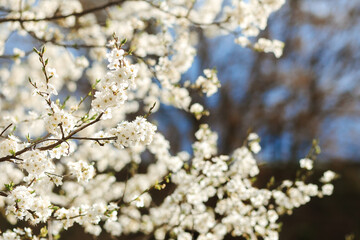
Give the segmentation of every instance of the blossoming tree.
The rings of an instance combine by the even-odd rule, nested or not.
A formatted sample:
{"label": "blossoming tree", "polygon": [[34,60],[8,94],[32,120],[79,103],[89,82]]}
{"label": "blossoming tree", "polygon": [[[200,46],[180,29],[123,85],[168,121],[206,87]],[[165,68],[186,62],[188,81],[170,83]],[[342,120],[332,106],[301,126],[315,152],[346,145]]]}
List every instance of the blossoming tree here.
{"label": "blossoming tree", "polygon": [[[198,33],[200,28],[207,36],[233,35],[239,45],[259,51],[272,52],[277,57],[281,57],[283,45],[280,41],[256,38],[266,26],[269,15],[284,5],[284,0],[252,0],[248,1],[196,0],[126,0],[100,1],[94,6],[86,6],[87,1],[0,0],[0,56],[3,60],[0,72],[0,187],[0,208],[9,223],[15,225],[13,229],[1,229],[0,239],[58,239],[77,222],[86,232],[98,237],[103,232],[114,237],[136,235],[138,239],[220,240],[229,235],[253,239],[277,239],[280,228],[279,217],[310,201],[311,197],[331,195],[335,173],[327,170],[318,183],[309,183],[307,176],[311,175],[316,148],[305,158],[300,160],[299,178],[278,183],[270,181],[267,188],[254,187],[255,178],[260,172],[254,156],[261,149],[258,135],[251,133],[241,146],[228,155],[217,155],[217,134],[206,124],[201,125],[195,135],[192,155],[187,152],[171,153],[169,143],[149,118],[162,103],[192,114],[198,119],[209,113],[202,105],[193,101],[188,93],[190,88],[207,97],[215,94],[220,86],[215,69],[205,69],[195,82],[183,81],[182,76],[193,64],[199,42]],[[23,48],[23,43],[33,41],[34,48],[31,52]],[[138,171],[139,165],[146,160],[147,171]],[[85,96],[81,96],[81,87],[90,89]],[[20,221],[29,224],[22,228],[16,226]],[[15,35],[22,40],[14,42],[11,37]],[[160,200],[154,200],[160,193],[165,197]],[[146,158],[146,154],[151,155],[153,162]],[[99,16],[98,12],[105,12],[105,16]]]}

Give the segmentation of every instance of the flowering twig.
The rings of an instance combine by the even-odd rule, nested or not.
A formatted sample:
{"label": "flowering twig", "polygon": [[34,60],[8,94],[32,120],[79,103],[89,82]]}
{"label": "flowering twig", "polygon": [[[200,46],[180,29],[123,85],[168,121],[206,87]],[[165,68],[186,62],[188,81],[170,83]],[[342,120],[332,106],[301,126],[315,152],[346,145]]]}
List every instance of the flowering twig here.
{"label": "flowering twig", "polygon": [[[70,139],[77,133],[94,124],[100,120],[103,114],[104,113],[100,113],[97,118],[93,121],[82,126],[75,130],[71,132],[65,137],[58,140],[53,144],[47,146],[36,148],[43,151],[45,150],[49,150]],[[0,158],[0,162],[9,161],[17,156],[22,154],[26,152],[34,149],[38,143],[39,143],[43,141],[47,141],[44,139],[42,139],[37,142],[36,142],[25,148],[16,152],[12,155],[10,155]]]}

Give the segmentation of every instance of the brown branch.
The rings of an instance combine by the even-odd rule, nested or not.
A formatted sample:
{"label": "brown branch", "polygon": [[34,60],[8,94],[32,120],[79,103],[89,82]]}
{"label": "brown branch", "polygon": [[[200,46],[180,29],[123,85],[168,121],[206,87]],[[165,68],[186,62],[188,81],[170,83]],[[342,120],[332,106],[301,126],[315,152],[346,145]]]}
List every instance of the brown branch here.
{"label": "brown branch", "polygon": [[78,17],[91,13],[103,10],[106,8],[120,4],[126,1],[127,0],[118,0],[116,1],[111,1],[102,5],[82,11],[83,12],[74,12],[69,14],[52,16],[51,17],[37,18],[30,19],[12,18],[4,18],[0,19],[0,23],[7,22],[32,22],[47,21],[51,21],[55,20],[62,19],[73,16]]}
{"label": "brown branch", "polygon": [[12,125],[12,123],[10,123],[0,134],[1,137]]}
{"label": "brown branch", "polygon": [[86,124],[71,132],[70,132],[68,136],[59,140],[55,143],[50,145],[38,148],[40,150],[48,150],[53,148],[57,146],[63,142],[65,142],[67,140],[72,138],[72,136],[86,128],[94,124],[99,121],[104,113],[100,113],[98,117],[92,122]]}
{"label": "brown branch", "polygon": [[155,8],[162,12],[174,17],[178,19],[186,19],[192,24],[199,27],[202,26],[207,26],[216,25],[220,27],[220,25],[229,21],[229,18],[224,19],[224,20],[207,23],[197,22],[189,18],[188,16],[193,7],[193,6],[189,8],[189,10],[185,16],[175,14],[167,10],[163,9],[158,5],[148,0],[141,0],[147,3],[154,8]]}
{"label": "brown branch", "polygon": [[[37,149],[42,151],[51,149],[66,141],[72,137],[77,133],[90,126],[94,124],[100,120],[103,114],[104,113],[100,113],[98,117],[93,121],[88,123],[69,133],[69,135],[64,138],[62,138],[58,140],[54,143],[50,145],[38,148]],[[46,139],[41,139],[39,140],[27,147],[14,153],[13,155],[10,155],[0,158],[0,162],[9,161],[17,156],[22,154],[35,148],[38,143],[46,141]]]}
{"label": "brown branch", "polygon": [[115,136],[113,137],[98,138],[86,137],[71,137],[70,139],[86,140],[100,141],[115,140],[118,138]]}
{"label": "brown branch", "polygon": [[[13,55],[9,54],[11,55],[0,55],[0,58],[3,59],[11,59],[20,58],[17,54],[11,54]],[[34,51],[27,51],[26,53],[25,51],[24,57],[26,56],[27,56]],[[22,56],[21,59],[22,58],[23,58]]]}
{"label": "brown branch", "polygon": [[30,31],[29,31],[22,26],[23,30],[25,30],[31,37],[40,42],[44,43],[44,44],[49,42],[57,46],[61,46],[61,47],[78,49],[83,48],[108,48],[107,46],[103,45],[86,44],[70,43],[59,42],[54,39],[51,39],[47,40],[43,38],[38,37],[34,32]]}
{"label": "brown branch", "polygon": [[8,195],[6,192],[0,191],[0,196],[2,196],[7,197]]}

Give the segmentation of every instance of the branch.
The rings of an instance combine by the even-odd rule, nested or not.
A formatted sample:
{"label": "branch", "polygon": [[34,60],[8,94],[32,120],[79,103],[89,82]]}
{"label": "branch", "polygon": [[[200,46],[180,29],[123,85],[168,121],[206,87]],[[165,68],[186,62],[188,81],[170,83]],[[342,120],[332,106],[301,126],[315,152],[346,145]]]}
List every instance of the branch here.
{"label": "branch", "polygon": [[10,123],[0,134],[1,137],[12,125],[12,123]]}
{"label": "branch", "polygon": [[0,196],[7,197],[8,195],[8,194],[2,191],[0,191]]}
{"label": "branch", "polygon": [[57,146],[63,142],[65,142],[67,140],[72,138],[72,136],[86,128],[90,126],[99,121],[104,113],[100,113],[98,117],[92,122],[86,124],[75,130],[71,132],[70,132],[68,136],[59,140],[55,143],[47,146],[38,148],[40,150],[48,150],[53,148]]}
{"label": "branch", "polygon": [[25,28],[23,25],[21,25],[23,29],[24,30],[33,38],[43,43],[47,43],[49,42],[55,45],[60,46],[67,48],[72,48],[76,49],[85,48],[108,48],[107,46],[103,45],[86,44],[70,43],[59,42],[54,39],[49,39],[47,40],[43,38],[38,37],[35,33],[26,29]]}
{"label": "branch", "polygon": [[[69,133],[69,135],[65,137],[58,140],[54,143],[50,145],[38,148],[40,151],[49,150],[70,139],[77,133],[90,126],[94,124],[100,120],[103,114],[104,113],[100,113],[98,117],[93,121],[84,125],[73,131]],[[46,139],[41,139],[39,140],[27,147],[21,150],[16,152],[12,155],[10,155],[0,158],[0,162],[7,161],[11,161],[11,159],[13,159],[17,156],[22,154],[30,150],[35,148],[38,143],[43,142],[48,140]]]}
{"label": "branch", "polygon": [[104,146],[104,143],[103,143],[99,141],[103,141],[116,140],[118,138],[115,136],[111,137],[100,138],[84,137],[72,137],[69,139],[85,140],[89,140],[96,141],[100,146]]}
{"label": "branch", "polygon": [[69,139],[85,140],[101,141],[115,140],[118,138],[115,136],[113,137],[98,138],[86,137],[72,137]]}
{"label": "branch", "polygon": [[99,11],[105,9],[105,8],[120,4],[126,1],[127,0],[118,0],[116,1],[111,1],[102,5],[92,8],[85,10],[81,12],[76,12],[68,14],[41,18],[24,19],[18,18],[4,18],[0,19],[0,23],[7,22],[32,22],[47,21],[51,21],[55,20],[62,19],[73,16],[78,17],[91,13]]}
{"label": "branch", "polygon": [[186,19],[192,24],[199,27],[203,26],[207,26],[216,25],[220,27],[220,25],[229,21],[229,19],[228,18],[220,21],[211,22],[209,23],[205,23],[197,22],[189,18],[190,11],[191,11],[194,6],[191,6],[185,16],[178,15],[171,12],[167,10],[163,9],[158,5],[148,0],[141,0],[147,3],[154,8],[155,8],[162,12],[172,16],[179,19],[183,18]]}

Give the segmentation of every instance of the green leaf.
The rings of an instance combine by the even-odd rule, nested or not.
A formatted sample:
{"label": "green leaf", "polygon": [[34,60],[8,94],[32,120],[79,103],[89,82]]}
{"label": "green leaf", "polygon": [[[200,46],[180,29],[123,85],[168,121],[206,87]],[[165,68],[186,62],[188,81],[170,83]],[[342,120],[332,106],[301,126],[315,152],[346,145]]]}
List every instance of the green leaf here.
{"label": "green leaf", "polygon": [[267,188],[269,189],[270,187],[274,185],[275,181],[275,177],[273,176],[272,176],[267,184]]}
{"label": "green leaf", "polygon": [[14,183],[12,181],[8,184],[4,184],[5,188],[9,191],[12,191],[14,186]]}
{"label": "green leaf", "polygon": [[14,156],[15,156],[15,151],[11,149],[10,151],[9,149],[10,154]]}
{"label": "green leaf", "polygon": [[40,233],[40,237],[46,237],[48,233],[48,231],[45,225],[42,229],[41,227]]}
{"label": "green leaf", "polygon": [[55,211],[59,209],[61,209],[57,206],[50,206],[50,210],[51,209]]}
{"label": "green leaf", "polygon": [[31,141],[29,132],[26,137],[27,141],[30,142]]}
{"label": "green leaf", "polygon": [[34,46],[33,51],[38,54],[40,53]]}

